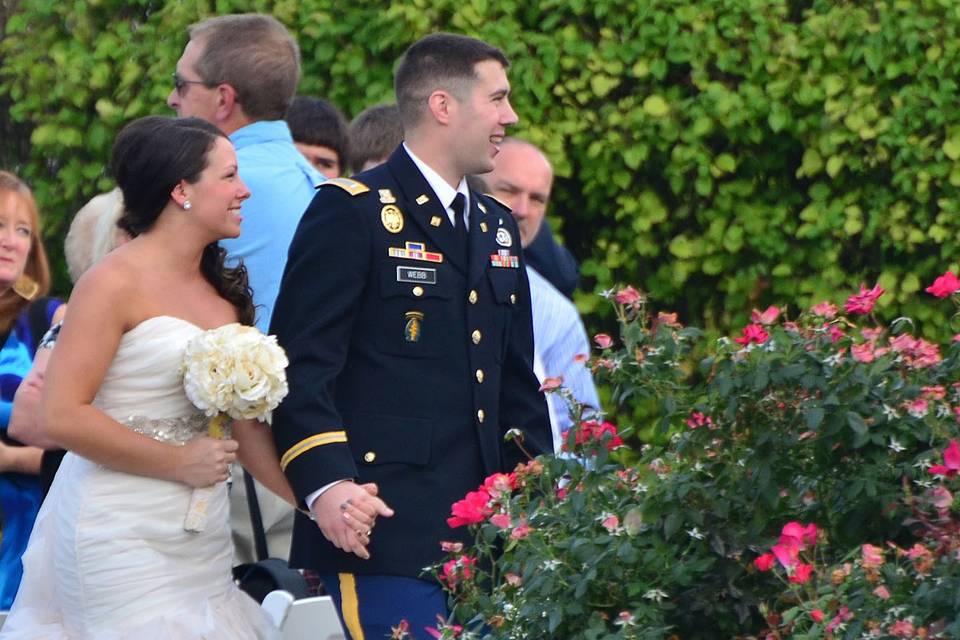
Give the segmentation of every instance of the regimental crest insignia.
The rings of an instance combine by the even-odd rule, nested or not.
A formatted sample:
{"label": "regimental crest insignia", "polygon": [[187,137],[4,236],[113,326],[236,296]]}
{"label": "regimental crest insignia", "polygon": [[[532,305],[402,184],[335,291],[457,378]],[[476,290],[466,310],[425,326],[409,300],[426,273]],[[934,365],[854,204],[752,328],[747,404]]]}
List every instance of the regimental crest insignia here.
{"label": "regimental crest insignia", "polygon": [[410,343],[415,343],[420,341],[422,333],[422,323],[424,315],[421,311],[409,311],[405,313],[406,321],[404,327],[404,341]]}
{"label": "regimental crest insignia", "polygon": [[396,234],[403,230],[404,223],[403,216],[401,211],[396,205],[388,204],[381,209],[381,221],[385,229],[391,233]]}
{"label": "regimental crest insignia", "polygon": [[501,228],[503,227],[497,229],[496,236],[496,241],[500,246],[507,247],[511,247],[513,243],[512,237],[509,231],[505,228]]}

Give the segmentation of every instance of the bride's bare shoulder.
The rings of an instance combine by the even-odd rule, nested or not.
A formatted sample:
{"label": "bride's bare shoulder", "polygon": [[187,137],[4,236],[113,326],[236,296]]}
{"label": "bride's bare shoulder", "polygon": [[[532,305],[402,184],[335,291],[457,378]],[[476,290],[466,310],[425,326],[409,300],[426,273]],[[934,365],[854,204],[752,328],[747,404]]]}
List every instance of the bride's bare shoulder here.
{"label": "bride's bare shoulder", "polygon": [[94,300],[105,303],[124,302],[130,299],[136,292],[140,268],[121,247],[110,253],[86,271],[77,281],[70,297],[70,304]]}

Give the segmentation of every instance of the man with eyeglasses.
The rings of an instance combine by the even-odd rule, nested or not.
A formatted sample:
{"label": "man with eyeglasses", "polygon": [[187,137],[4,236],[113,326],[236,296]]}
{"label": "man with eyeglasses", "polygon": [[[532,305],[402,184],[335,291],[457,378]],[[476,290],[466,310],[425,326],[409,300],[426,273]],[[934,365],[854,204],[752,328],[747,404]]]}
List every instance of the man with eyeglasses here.
{"label": "man with eyeglasses", "polygon": [[[242,205],[243,219],[240,238],[220,241],[233,261],[244,260],[257,309],[256,326],[266,333],[285,266],[288,247],[301,217],[324,178],[296,149],[284,116],[295,95],[300,76],[300,48],[283,25],[270,16],[255,14],[220,16],[190,26],[190,38],[178,62],[167,104],[182,117],[199,117],[219,127],[236,147],[240,175],[252,194]],[[271,556],[288,557],[294,510],[263,488],[257,491]],[[252,535],[241,472],[236,464],[231,494],[234,538],[238,562],[253,561]]]}

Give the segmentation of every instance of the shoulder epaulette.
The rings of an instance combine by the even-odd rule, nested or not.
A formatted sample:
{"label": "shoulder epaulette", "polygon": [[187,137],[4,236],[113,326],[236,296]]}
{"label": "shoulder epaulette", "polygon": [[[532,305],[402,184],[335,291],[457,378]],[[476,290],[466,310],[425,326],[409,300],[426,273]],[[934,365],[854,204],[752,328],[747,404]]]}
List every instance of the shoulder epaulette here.
{"label": "shoulder epaulette", "polygon": [[483,195],[491,200],[500,206],[508,212],[513,210],[508,206],[489,193],[484,193]]}
{"label": "shoulder epaulette", "polygon": [[370,191],[369,187],[358,181],[347,178],[335,178],[333,179],[329,179],[320,184],[320,187],[331,185],[336,186],[346,191],[352,196],[356,196]]}

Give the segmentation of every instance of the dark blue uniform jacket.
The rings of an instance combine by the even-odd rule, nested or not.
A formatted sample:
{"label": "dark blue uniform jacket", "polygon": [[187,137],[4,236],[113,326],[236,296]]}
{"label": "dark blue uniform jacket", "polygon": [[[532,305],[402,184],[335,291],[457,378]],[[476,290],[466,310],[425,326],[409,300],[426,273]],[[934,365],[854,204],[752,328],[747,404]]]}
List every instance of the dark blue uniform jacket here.
{"label": "dark blue uniform jacket", "polygon": [[530,299],[517,228],[508,210],[491,198],[471,193],[469,248],[466,256],[442,204],[401,145],[385,164],[357,176],[357,181],[337,180],[321,186],[294,236],[271,328],[288,354],[290,394],[274,414],[273,429],[283,468],[299,500],[330,482],[344,478],[378,483],[381,497],[397,512],[393,518],[380,518],[370,541],[371,560],[364,561],[336,549],[302,513],[295,525],[291,564],[323,571],[421,576],[423,568],[441,559],[440,540],[464,540],[465,530],[451,530],[446,523],[451,504],[479,485],[487,474],[509,470],[526,459],[515,443],[503,441],[511,427],[525,432],[525,447],[534,454],[550,450],[550,429],[545,401],[532,370],[532,333]]}

